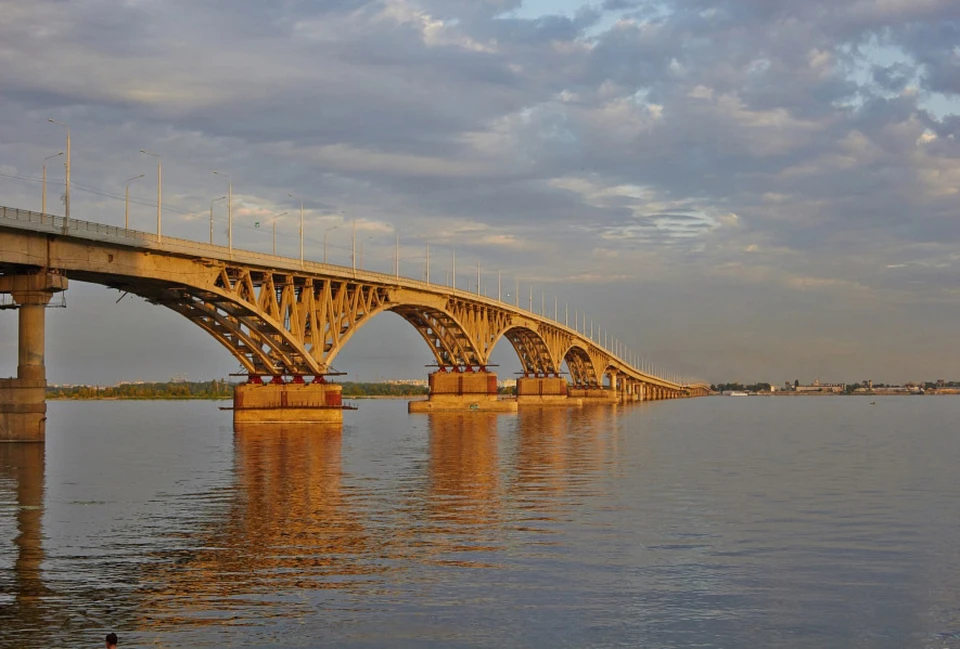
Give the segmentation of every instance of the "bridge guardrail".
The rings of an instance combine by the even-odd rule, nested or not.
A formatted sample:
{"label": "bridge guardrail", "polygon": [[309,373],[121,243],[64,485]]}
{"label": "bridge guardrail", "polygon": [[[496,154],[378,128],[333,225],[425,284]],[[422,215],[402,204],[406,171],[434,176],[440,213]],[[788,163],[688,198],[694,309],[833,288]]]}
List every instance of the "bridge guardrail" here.
{"label": "bridge guardrail", "polygon": [[305,272],[347,274],[353,278],[390,285],[444,292],[457,297],[481,302],[490,306],[515,312],[521,316],[543,321],[588,341],[590,346],[614,359],[621,367],[630,371],[635,378],[679,389],[686,386],[638,370],[617,355],[578,331],[545,315],[537,314],[514,305],[482,295],[444,285],[396,275],[304,260],[295,259],[173,237],[166,236],[104,224],[40,213],[29,210],[0,206],[0,226],[5,222],[15,222],[19,228],[61,236],[73,236],[104,243],[158,250],[170,253],[209,257],[228,262],[237,262],[266,266],[272,269]]}

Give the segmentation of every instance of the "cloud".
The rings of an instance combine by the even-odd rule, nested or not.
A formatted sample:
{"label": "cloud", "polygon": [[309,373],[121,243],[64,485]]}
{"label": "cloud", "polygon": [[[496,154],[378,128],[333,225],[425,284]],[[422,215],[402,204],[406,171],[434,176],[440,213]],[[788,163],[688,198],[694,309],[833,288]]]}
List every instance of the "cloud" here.
{"label": "cloud", "polygon": [[[125,177],[148,172],[131,190],[136,227],[150,227],[151,167],[137,152],[144,147],[164,154],[164,204],[177,235],[206,240],[210,200],[224,194],[227,185],[211,169],[232,175],[238,245],[265,246],[252,220],[306,205],[308,254],[320,249],[326,227],[355,218],[372,232],[400,232],[404,244],[458,253],[531,277],[566,277],[572,284],[666,286],[661,308],[675,310],[681,293],[700,307],[694,318],[709,324],[716,281],[733,296],[741,286],[812,299],[810,313],[828,313],[829,296],[854,295],[862,315],[915,299],[943,305],[952,296],[953,251],[960,241],[956,208],[960,174],[960,52],[960,4],[950,0],[773,0],[605,1],[560,15],[527,16],[518,0],[338,0],[325,3],[173,0],[127,3],[0,0],[0,188],[6,202],[38,207],[40,160],[62,148],[62,133],[45,122],[51,116],[71,124],[74,140],[74,212],[95,220],[119,219]],[[645,327],[643,344],[673,350],[674,326]],[[760,315],[770,326],[791,329],[789,310],[775,300]],[[942,330],[894,313],[884,327],[930,326],[929,338]],[[296,250],[296,229],[284,228],[279,243]],[[222,236],[225,207],[215,205],[216,236]],[[617,306],[639,319],[641,301]],[[62,172],[50,167],[50,202]],[[738,355],[716,352],[735,367]],[[800,350],[805,332],[793,329]]]}

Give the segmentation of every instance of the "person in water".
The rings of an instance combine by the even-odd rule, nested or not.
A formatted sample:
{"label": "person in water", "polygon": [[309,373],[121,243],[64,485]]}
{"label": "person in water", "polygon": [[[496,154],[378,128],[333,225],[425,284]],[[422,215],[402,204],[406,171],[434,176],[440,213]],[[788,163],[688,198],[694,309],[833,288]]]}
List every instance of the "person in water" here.
{"label": "person in water", "polygon": [[117,649],[118,643],[118,638],[116,634],[111,632],[105,636],[105,645],[106,649]]}

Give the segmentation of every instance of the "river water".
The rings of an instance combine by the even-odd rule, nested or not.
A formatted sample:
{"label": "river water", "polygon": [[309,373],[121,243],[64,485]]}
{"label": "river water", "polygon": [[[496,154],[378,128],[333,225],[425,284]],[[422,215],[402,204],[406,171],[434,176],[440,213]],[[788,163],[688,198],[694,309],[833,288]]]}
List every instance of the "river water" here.
{"label": "river water", "polygon": [[713,398],[624,406],[521,411],[518,415],[407,415],[404,401],[361,401],[340,432],[233,434],[228,413],[212,402],[50,402],[46,446],[0,444],[0,647],[102,646],[103,633],[116,630],[124,647],[769,647],[852,648],[960,647],[960,400],[947,397],[821,398]]}

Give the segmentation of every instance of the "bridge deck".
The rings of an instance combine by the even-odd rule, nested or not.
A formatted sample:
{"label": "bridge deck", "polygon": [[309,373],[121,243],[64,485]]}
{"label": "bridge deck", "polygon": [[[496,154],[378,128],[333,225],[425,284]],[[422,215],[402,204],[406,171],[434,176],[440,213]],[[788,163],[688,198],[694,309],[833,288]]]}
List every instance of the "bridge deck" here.
{"label": "bridge deck", "polygon": [[[566,325],[551,318],[478,293],[395,274],[388,274],[337,265],[297,259],[165,236],[98,223],[74,219],[67,221],[62,217],[25,210],[0,206],[0,229],[24,231],[118,247],[154,252],[196,260],[209,260],[243,265],[264,270],[297,273],[412,289],[449,297],[453,297],[492,307],[547,324],[573,336],[594,350],[610,357],[617,370],[634,379],[664,388],[705,387],[700,385],[684,386],[637,369],[598,342]],[[6,260],[0,259],[0,266]]]}

